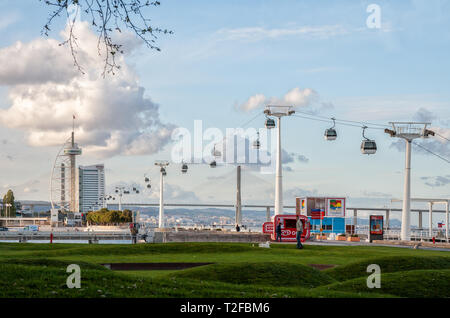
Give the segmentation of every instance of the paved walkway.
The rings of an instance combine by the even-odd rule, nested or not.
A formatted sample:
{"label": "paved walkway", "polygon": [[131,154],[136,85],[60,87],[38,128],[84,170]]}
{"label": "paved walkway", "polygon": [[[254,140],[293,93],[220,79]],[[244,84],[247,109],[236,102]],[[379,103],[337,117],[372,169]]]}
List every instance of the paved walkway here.
{"label": "paved walkway", "polygon": [[[323,241],[308,241],[302,244],[304,245],[333,246],[374,246],[391,247],[404,248],[413,249],[413,246],[409,245],[405,245],[391,244],[388,243],[384,244],[377,243],[361,242],[336,241],[331,241],[325,240]],[[419,246],[418,249],[429,250],[450,252],[449,248]],[[296,244],[296,242],[271,242],[271,244]],[[421,242],[416,242],[419,243]]]}

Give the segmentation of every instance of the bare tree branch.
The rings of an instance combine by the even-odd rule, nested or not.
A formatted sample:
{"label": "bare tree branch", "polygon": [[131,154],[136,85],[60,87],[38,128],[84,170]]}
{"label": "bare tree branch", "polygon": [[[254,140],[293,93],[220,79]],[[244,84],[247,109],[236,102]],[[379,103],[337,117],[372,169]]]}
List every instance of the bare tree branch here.
{"label": "bare tree branch", "polygon": [[[122,45],[114,41],[110,35],[115,31],[122,32],[121,25],[133,31],[145,44],[148,48],[160,51],[156,43],[158,34],[173,34],[173,31],[152,26],[151,21],[144,13],[146,9],[159,6],[161,1],[137,0],[38,0],[46,3],[51,9],[48,19],[41,32],[48,37],[53,21],[64,14],[67,16],[69,27],[69,34],[67,39],[63,41],[60,45],[69,45],[75,65],[81,73],[85,73],[77,58],[78,39],[74,31],[77,15],[83,13],[87,16],[98,35],[98,41],[97,45],[99,56],[103,51],[105,54],[103,76],[109,73],[114,74],[115,69],[120,69],[120,65],[116,64],[116,56],[123,53]],[[70,14],[72,9],[76,10],[75,14]]]}

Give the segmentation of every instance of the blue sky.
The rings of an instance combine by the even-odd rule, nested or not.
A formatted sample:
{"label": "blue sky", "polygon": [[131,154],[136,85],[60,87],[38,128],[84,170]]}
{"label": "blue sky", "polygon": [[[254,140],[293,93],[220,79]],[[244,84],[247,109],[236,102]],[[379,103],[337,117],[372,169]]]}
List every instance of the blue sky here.
{"label": "blue sky", "polygon": [[[126,62],[135,73],[147,97],[159,105],[159,116],[163,122],[192,129],[194,120],[202,118],[204,127],[216,127],[224,130],[228,127],[238,127],[260,111],[245,112],[236,108],[256,93],[280,98],[293,88],[312,88],[318,95],[318,103],[327,103],[334,106],[320,111],[321,116],[385,124],[394,120],[411,120],[420,109],[425,109],[435,117],[434,124],[448,131],[450,123],[450,58],[450,1],[199,1],[163,1],[159,8],[150,11],[154,24],[172,29],[175,34],[159,38],[160,53],[141,48],[126,57]],[[283,148],[290,153],[302,154],[310,160],[306,163],[296,162],[289,164],[292,170],[283,172],[287,204],[294,204],[291,197],[308,193],[367,198],[367,204],[385,205],[389,196],[400,197],[402,193],[404,154],[390,145],[394,141],[381,131],[369,129],[366,134],[377,141],[379,150],[375,156],[364,156],[360,153],[361,129],[356,127],[338,126],[339,138],[334,143],[323,140],[323,132],[330,124],[298,118],[289,118],[283,121]],[[3,187],[15,187],[19,198],[48,199],[48,176],[57,147],[34,147],[27,145],[25,131],[0,125],[1,138],[13,140],[4,146],[0,160]],[[235,196],[233,167],[221,167],[215,170],[202,166],[192,166],[188,175],[182,176],[174,166],[167,179],[173,200],[186,201],[196,198],[201,201],[232,202]],[[40,31],[47,15],[46,7],[41,1],[2,1],[0,8],[0,49],[9,47],[18,41],[26,43],[41,37]],[[107,158],[84,156],[79,159],[82,164],[104,162],[107,168],[107,180],[110,185],[120,182],[141,183],[144,173],[149,173],[157,186],[157,170],[152,166],[155,159],[169,159],[171,147],[169,143],[165,148],[153,154],[131,155],[118,154]],[[417,197],[448,197],[450,191],[450,165],[434,156],[413,152],[412,194]],[[272,201],[274,176],[245,172],[243,199],[249,201]],[[372,2],[381,7],[381,29],[370,29],[366,27],[367,7]],[[0,89],[0,110],[9,108],[8,92],[11,86],[3,85]],[[424,177],[447,177],[449,182],[440,186],[426,186]],[[60,39],[58,34],[66,22],[62,18],[54,27],[50,37]],[[157,200],[157,192],[138,197],[131,200]],[[438,148],[444,156],[450,153],[448,143]],[[251,125],[257,129],[262,126],[264,117],[260,118]],[[257,185],[267,185],[261,190]]]}

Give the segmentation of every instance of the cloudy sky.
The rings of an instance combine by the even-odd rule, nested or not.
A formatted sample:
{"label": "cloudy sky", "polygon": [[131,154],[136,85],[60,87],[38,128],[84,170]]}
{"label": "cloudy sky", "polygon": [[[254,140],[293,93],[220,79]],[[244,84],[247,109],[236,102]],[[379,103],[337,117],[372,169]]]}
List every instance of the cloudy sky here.
{"label": "cloudy sky", "polygon": [[[440,0],[424,1],[237,1],[163,1],[160,7],[149,12],[155,25],[173,30],[174,34],[161,37],[158,41],[161,52],[146,49],[131,35],[125,32],[118,38],[124,45],[124,53],[119,60],[122,69],[114,75],[101,76],[103,64],[96,48],[96,37],[82,16],[77,28],[79,39],[79,57],[85,73],[80,73],[75,67],[67,46],[59,46],[68,34],[64,17],[55,23],[48,37],[40,34],[49,10],[43,2],[3,0],[0,7],[0,193],[12,188],[19,199],[49,199],[49,177],[59,146],[70,136],[72,114],[76,114],[76,137],[84,153],[79,159],[79,164],[105,163],[108,189],[119,183],[142,186],[145,173],[152,181],[152,189],[126,200],[158,202],[158,173],[153,161],[160,159],[171,159],[172,147],[171,134],[178,126],[193,132],[195,120],[202,120],[203,129],[216,128],[222,131],[244,125],[258,129],[264,126],[264,116],[256,117],[267,103],[294,105],[298,111],[311,112],[322,117],[386,124],[390,121],[427,120],[442,135],[450,139],[450,58],[450,1]],[[283,137],[285,204],[294,204],[293,197],[304,195],[332,195],[349,197],[358,205],[387,205],[391,197],[401,197],[403,184],[404,142],[390,138],[380,130],[367,130],[366,135],[377,141],[378,153],[367,157],[360,153],[361,128],[337,125],[339,138],[333,142],[324,141],[323,134],[329,123],[292,117],[283,120]],[[178,163],[168,168],[167,198],[174,202],[232,202],[235,198],[235,165],[211,169],[206,165],[191,165],[187,175],[181,175]],[[447,197],[450,193],[450,164],[418,147],[413,147],[412,194],[416,197]],[[243,169],[243,199],[245,203],[271,203],[274,195],[274,175],[260,173],[252,166]],[[441,138],[423,141],[422,145],[445,158],[450,158],[450,144]],[[381,28],[367,28],[367,5],[377,3],[381,9]]]}

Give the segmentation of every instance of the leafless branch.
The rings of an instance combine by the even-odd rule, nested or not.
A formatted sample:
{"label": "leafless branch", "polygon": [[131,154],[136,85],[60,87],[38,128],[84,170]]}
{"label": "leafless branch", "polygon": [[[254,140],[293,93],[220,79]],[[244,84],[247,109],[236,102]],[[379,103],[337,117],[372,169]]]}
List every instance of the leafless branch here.
{"label": "leafless branch", "polygon": [[[123,49],[121,44],[114,41],[110,35],[115,31],[122,32],[121,27],[124,26],[134,32],[145,44],[148,48],[160,51],[156,43],[158,34],[173,34],[173,31],[151,26],[151,20],[145,15],[144,11],[152,7],[156,7],[160,5],[160,1],[138,0],[40,0],[51,8],[47,21],[42,30],[42,34],[48,36],[51,30],[51,26],[55,19],[65,14],[68,20],[69,28],[68,38],[63,41],[60,45],[69,45],[75,65],[81,73],[85,73],[77,58],[78,39],[74,31],[74,27],[76,23],[76,17],[79,13],[83,13],[91,22],[91,24],[99,36],[97,45],[99,56],[104,52],[104,68],[102,74],[104,76],[108,73],[114,74],[115,70],[120,68],[116,61],[116,56],[123,53]],[[76,10],[75,14],[70,14],[72,9]]]}

